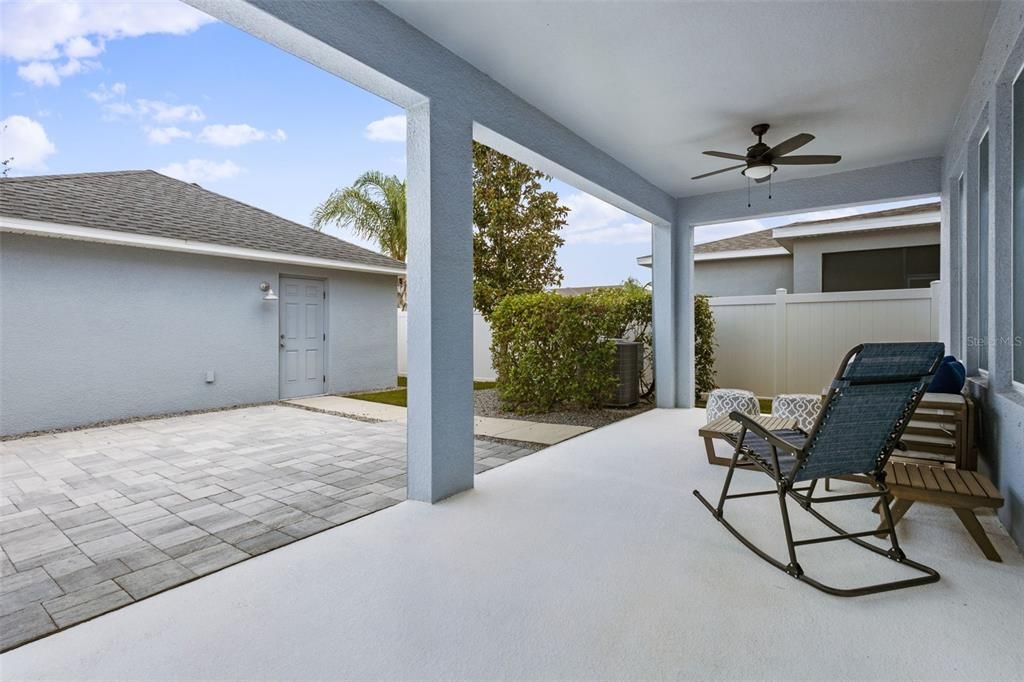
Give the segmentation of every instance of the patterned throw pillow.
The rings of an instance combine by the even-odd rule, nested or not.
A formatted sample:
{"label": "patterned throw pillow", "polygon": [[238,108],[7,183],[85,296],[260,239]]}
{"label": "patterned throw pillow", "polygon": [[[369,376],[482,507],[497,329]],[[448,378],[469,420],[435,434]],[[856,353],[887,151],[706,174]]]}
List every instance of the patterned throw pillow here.
{"label": "patterned throw pillow", "polygon": [[706,416],[709,423],[733,411],[737,411],[755,417],[760,414],[759,404],[753,392],[739,389],[714,389],[709,395],[706,408]]}
{"label": "patterned throw pillow", "polygon": [[799,427],[805,431],[809,431],[818,416],[821,404],[821,396],[812,394],[782,394],[774,398],[772,404],[772,416],[795,418]]}

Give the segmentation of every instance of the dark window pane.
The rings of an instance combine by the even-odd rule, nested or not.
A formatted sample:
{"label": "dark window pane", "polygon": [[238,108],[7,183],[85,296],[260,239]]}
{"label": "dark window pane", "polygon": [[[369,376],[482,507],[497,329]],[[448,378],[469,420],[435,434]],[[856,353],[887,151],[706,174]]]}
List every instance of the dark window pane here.
{"label": "dark window pane", "polygon": [[932,281],[939,279],[940,265],[940,245],[921,246],[829,253],[822,254],[822,292],[831,292],[915,288],[927,288]]}
{"label": "dark window pane", "polygon": [[1013,201],[1012,238],[1013,260],[1012,266],[1013,280],[1013,330],[1014,338],[1013,361],[1013,379],[1024,384],[1024,77],[1018,77],[1013,88]]}
{"label": "dark window pane", "polygon": [[978,283],[978,319],[977,340],[979,351],[979,367],[983,369],[988,368],[988,280],[989,215],[989,160],[988,135],[986,132],[981,141],[979,151],[979,180],[978,265],[977,269]]}

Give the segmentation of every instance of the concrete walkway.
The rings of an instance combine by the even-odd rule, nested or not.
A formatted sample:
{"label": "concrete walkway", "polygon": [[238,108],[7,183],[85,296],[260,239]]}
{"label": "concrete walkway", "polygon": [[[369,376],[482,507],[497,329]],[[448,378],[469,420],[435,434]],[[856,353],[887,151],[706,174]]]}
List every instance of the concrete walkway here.
{"label": "concrete walkway", "polygon": [[[575,437],[592,430],[591,427],[570,425],[532,422],[523,420],[486,417],[476,416],[474,420],[474,435],[545,445],[552,445]],[[349,415],[376,420],[405,423],[407,410],[403,407],[344,397],[331,395],[290,400],[286,402],[316,410],[334,414]]]}
{"label": "concrete walkway", "polygon": [[[0,570],[0,651],[76,623],[404,500],[406,492],[406,428],[394,422],[370,423],[277,405],[162,419],[0,442]],[[481,439],[474,444],[477,474],[535,451],[531,449]]]}
{"label": "concrete walkway", "polygon": [[[901,542],[910,557],[935,567],[943,576],[937,584],[857,599],[840,599],[820,593],[762,562],[720,526],[690,492],[696,487],[709,494],[720,489],[725,469],[708,465],[696,430],[704,423],[703,410],[654,410],[546,449],[478,477],[475,489],[435,505],[402,503],[0,656],[4,679],[147,680],[536,679],[1020,679],[1024,664],[1024,558],[991,515],[981,519],[1005,562],[987,562],[950,511],[919,503],[900,523]],[[801,548],[801,564],[828,580],[850,585],[906,574],[903,567],[842,542]],[[785,553],[776,500],[769,496],[736,500],[734,522],[780,557]],[[876,524],[868,501],[834,503],[828,511],[852,529]],[[744,470],[735,474],[739,491],[770,487],[768,477]],[[822,531],[806,512],[793,510],[794,531],[802,538]]]}

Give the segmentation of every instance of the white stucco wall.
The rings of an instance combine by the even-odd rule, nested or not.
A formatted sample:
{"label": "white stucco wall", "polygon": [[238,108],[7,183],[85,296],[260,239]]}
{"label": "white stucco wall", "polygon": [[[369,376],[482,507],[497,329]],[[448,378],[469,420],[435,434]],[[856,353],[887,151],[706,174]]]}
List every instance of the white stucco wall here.
{"label": "white stucco wall", "polygon": [[793,254],[792,287],[791,291],[795,293],[816,293],[822,291],[822,254],[829,253],[907,247],[927,245],[938,245],[940,241],[940,229],[937,225],[930,227],[910,228],[830,235],[806,238],[794,239],[790,248]]}
{"label": "white stucco wall", "polygon": [[712,296],[736,296],[762,294],[774,294],[777,289],[782,288],[792,291],[793,283],[792,255],[750,258],[695,261],[694,266],[694,293]]}
{"label": "white stucco wall", "polygon": [[[264,302],[257,285],[265,279],[276,285],[281,275],[316,277],[328,280],[326,372],[329,392],[346,392],[394,385],[396,373],[395,277],[307,268],[4,233],[0,239],[0,433],[7,434],[93,423],[104,420],[276,400],[278,396],[278,302]],[[205,383],[206,371],[216,372],[215,383]]]}

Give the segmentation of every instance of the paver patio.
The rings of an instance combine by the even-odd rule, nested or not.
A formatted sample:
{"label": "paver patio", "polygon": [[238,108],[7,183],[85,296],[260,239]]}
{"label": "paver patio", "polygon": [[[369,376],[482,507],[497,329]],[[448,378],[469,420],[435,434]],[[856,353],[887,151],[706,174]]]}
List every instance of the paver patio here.
{"label": "paver patio", "polygon": [[[279,405],[273,405],[154,420],[0,442],[0,649],[4,650],[406,499],[405,426],[397,423],[370,423]],[[505,443],[477,440],[475,449],[477,474],[536,451]]]}

